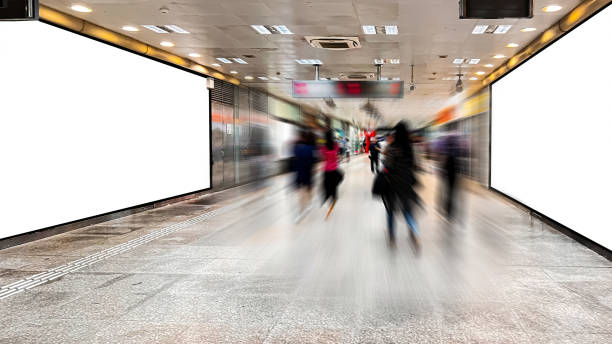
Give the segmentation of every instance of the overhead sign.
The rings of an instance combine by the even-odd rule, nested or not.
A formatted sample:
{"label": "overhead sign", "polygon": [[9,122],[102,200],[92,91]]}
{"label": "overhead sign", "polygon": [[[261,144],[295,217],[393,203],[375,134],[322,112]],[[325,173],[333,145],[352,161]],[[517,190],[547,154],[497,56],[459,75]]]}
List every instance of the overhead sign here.
{"label": "overhead sign", "polygon": [[402,98],[404,94],[404,85],[403,81],[342,81],[320,80],[293,80],[293,97],[296,98]]}

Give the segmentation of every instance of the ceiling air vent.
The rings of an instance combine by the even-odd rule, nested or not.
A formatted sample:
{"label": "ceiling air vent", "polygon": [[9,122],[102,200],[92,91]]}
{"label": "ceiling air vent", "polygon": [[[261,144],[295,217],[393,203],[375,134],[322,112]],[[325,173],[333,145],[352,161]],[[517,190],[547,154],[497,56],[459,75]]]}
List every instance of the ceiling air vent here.
{"label": "ceiling air vent", "polygon": [[305,36],[306,41],[313,47],[318,48],[330,50],[343,50],[360,48],[361,46],[360,42],[358,37],[331,37],[309,36]]}

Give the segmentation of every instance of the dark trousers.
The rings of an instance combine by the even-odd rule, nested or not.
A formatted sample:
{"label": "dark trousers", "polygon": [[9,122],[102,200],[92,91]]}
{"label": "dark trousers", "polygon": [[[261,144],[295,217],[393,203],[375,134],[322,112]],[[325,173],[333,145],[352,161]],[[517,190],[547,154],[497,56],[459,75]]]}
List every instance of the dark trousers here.
{"label": "dark trousers", "polygon": [[378,163],[379,159],[377,158],[370,157],[371,167],[371,171],[374,173],[378,172]]}

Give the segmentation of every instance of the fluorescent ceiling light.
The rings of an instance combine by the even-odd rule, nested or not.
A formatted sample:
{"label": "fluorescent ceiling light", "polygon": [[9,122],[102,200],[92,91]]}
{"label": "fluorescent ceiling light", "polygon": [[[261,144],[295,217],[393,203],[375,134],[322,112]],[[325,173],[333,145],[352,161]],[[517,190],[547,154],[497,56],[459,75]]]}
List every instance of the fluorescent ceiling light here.
{"label": "fluorescent ceiling light", "polygon": [[222,66],[221,65],[217,63],[213,63],[212,66],[218,67]]}
{"label": "fluorescent ceiling light", "polygon": [[189,32],[178,26],[174,25],[163,25],[167,28],[176,33],[185,34],[189,34]]}
{"label": "fluorescent ceiling light", "polygon": [[556,12],[562,9],[562,6],[556,5],[550,5],[543,8],[542,7],[542,11],[547,12]]}
{"label": "fluorescent ceiling light", "polygon": [[271,33],[265,26],[261,25],[251,25],[252,28],[260,34],[271,34]]}
{"label": "fluorescent ceiling light", "polygon": [[234,61],[240,64],[249,64],[246,61],[241,58],[232,58]]}
{"label": "fluorescent ceiling light", "polygon": [[400,77],[393,77],[392,80],[399,81],[400,79]]}
{"label": "fluorescent ceiling light", "polygon": [[273,76],[269,78],[276,81],[278,81],[280,80],[280,78]]}
{"label": "fluorescent ceiling light", "polygon": [[380,65],[384,64],[384,59],[375,59],[374,62],[375,64]]}
{"label": "fluorescent ceiling light", "polygon": [[164,41],[160,42],[160,45],[167,47],[173,47],[175,44],[171,42],[167,41]]}
{"label": "fluorescent ceiling light", "polygon": [[471,77],[468,79],[474,81],[477,80],[479,79],[476,77]]}
{"label": "fluorescent ceiling light", "polygon": [[511,29],[512,25],[498,25],[494,31],[493,33],[496,34],[504,34],[508,32]]}
{"label": "fluorescent ceiling light", "polygon": [[389,80],[389,78],[387,77],[381,77],[381,80]]}
{"label": "fluorescent ceiling light", "polygon": [[394,25],[389,25],[391,26],[385,26],[385,33],[388,35],[397,35],[398,33],[398,27]]}
{"label": "fluorescent ceiling light", "polygon": [[488,25],[476,25],[472,32],[472,34],[484,34],[488,27]]}
{"label": "fluorescent ceiling light", "polygon": [[122,29],[123,30],[131,32],[135,32],[139,31],[139,29],[133,26],[123,26]]}
{"label": "fluorescent ceiling light", "polygon": [[169,32],[157,26],[153,25],[141,25],[144,27],[148,29],[157,33],[163,33],[161,34],[169,33]]}
{"label": "fluorescent ceiling light", "polygon": [[484,67],[491,68],[495,66],[492,64],[485,64]]}
{"label": "fluorescent ceiling light", "polygon": [[516,43],[509,43],[505,46],[511,48],[513,48],[518,47],[520,45]]}
{"label": "fluorescent ceiling light", "polygon": [[493,58],[498,59],[505,58],[505,55],[501,54],[497,54],[493,56]]}
{"label": "fluorescent ceiling light", "polygon": [[400,64],[400,59],[389,59],[389,63],[394,64]]}
{"label": "fluorescent ceiling light", "polygon": [[85,13],[91,13],[92,11],[92,9],[83,5],[77,4],[75,4],[71,6],[71,9],[78,12]]}
{"label": "fluorescent ceiling light", "polygon": [[526,27],[528,28],[524,28],[519,31],[523,32],[529,32],[536,31],[536,28],[530,27]]}
{"label": "fluorescent ceiling light", "polygon": [[300,59],[295,61],[299,64],[308,64],[313,65],[317,64],[321,65],[322,63],[320,60],[316,59]]}
{"label": "fluorescent ceiling light", "polygon": [[484,75],[486,73],[483,71],[479,71],[474,74],[480,75]]}
{"label": "fluorescent ceiling light", "polygon": [[197,58],[202,56],[201,55],[197,53],[190,53],[188,55],[191,57]]}
{"label": "fluorescent ceiling light", "polygon": [[376,30],[375,26],[371,25],[364,25],[362,26],[364,34],[369,35],[376,34]]}
{"label": "fluorescent ceiling light", "polygon": [[470,59],[468,63],[471,64],[478,64],[480,60],[481,59]]}
{"label": "fluorescent ceiling light", "polygon": [[464,61],[464,59],[462,58],[456,58],[453,60],[453,64],[462,64]]}
{"label": "fluorescent ceiling light", "polygon": [[238,74],[238,72],[233,70],[229,72],[232,74]]}
{"label": "fluorescent ceiling light", "polygon": [[261,80],[267,81],[268,79],[269,78],[262,76],[257,77]]}
{"label": "fluorescent ceiling light", "polygon": [[251,76],[245,76],[244,78],[248,80],[252,80],[254,78]]}
{"label": "fluorescent ceiling light", "polygon": [[324,78],[319,78],[319,80],[327,80],[329,79],[322,77]]}
{"label": "fluorescent ceiling light", "polygon": [[233,62],[229,60],[230,59],[224,58],[220,57],[222,58],[215,58],[218,60],[222,62],[227,64],[231,64]]}
{"label": "fluorescent ceiling light", "polygon": [[284,25],[273,25],[274,28],[281,34],[294,34]]}

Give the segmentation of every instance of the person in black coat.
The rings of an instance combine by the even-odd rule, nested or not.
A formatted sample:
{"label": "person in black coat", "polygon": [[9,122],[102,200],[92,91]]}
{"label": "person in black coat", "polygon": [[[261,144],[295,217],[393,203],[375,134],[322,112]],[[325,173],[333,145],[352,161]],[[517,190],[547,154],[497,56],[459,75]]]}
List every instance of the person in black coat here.
{"label": "person in black coat", "polygon": [[399,211],[405,218],[410,228],[410,236],[414,243],[418,245],[418,228],[413,216],[413,206],[421,203],[420,199],[414,188],[417,186],[415,157],[408,127],[404,122],[400,122],[394,127],[394,131],[388,139],[388,144],[383,154],[385,155],[383,163],[385,176],[387,181],[388,186],[385,192],[382,196],[387,212],[389,239],[393,242],[395,237],[394,228],[394,214]]}

